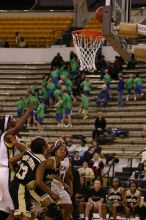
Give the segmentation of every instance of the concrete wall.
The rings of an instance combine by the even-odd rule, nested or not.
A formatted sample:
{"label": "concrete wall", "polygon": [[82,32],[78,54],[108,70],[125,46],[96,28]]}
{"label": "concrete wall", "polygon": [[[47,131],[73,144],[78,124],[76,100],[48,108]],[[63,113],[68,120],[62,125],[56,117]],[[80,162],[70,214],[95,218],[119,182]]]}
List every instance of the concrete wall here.
{"label": "concrete wall", "polygon": [[[17,48],[0,48],[0,63],[49,63],[57,53],[59,51],[65,61],[68,61],[69,59],[70,50],[76,52],[74,47],[69,47],[71,48],[66,47],[62,47],[54,46],[51,48],[23,48],[25,49]],[[118,54],[113,50],[113,48],[109,46],[105,47],[103,47],[102,52],[103,50],[103,55],[104,55],[107,61],[113,61],[115,56]]]}

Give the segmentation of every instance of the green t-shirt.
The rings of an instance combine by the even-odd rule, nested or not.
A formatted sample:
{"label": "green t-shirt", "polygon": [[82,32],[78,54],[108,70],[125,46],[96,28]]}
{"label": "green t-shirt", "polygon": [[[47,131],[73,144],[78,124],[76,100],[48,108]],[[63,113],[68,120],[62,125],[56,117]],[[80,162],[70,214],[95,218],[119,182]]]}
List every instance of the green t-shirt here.
{"label": "green t-shirt", "polygon": [[55,88],[55,84],[52,82],[48,84],[47,89],[50,90],[54,90]]}
{"label": "green t-shirt", "polygon": [[56,110],[56,114],[63,114],[63,110],[64,106],[63,103],[61,103],[57,106]]}
{"label": "green t-shirt", "polygon": [[61,96],[61,90],[59,89],[55,89],[54,92],[55,101],[57,101],[57,98],[60,94]]}
{"label": "green t-shirt", "polygon": [[42,95],[44,100],[47,100],[48,98],[48,91],[46,87],[44,87],[41,89],[41,93]]}
{"label": "green t-shirt", "polygon": [[73,86],[73,82],[69,79],[68,78],[65,82],[65,84],[67,88],[68,91],[72,91]]}
{"label": "green t-shirt", "polygon": [[83,95],[82,95],[81,99],[82,103],[82,108],[87,109],[88,109],[89,105],[89,100],[87,96]]}
{"label": "green t-shirt", "polygon": [[106,82],[110,82],[111,80],[111,79],[110,75],[105,75],[104,78],[105,83]]}
{"label": "green t-shirt", "polygon": [[32,94],[34,94],[34,95],[38,93],[39,91],[39,90],[38,86],[34,85],[32,88]]}
{"label": "green t-shirt", "polygon": [[37,110],[38,104],[39,104],[39,100],[38,97],[34,96],[31,96],[31,102],[35,103],[34,104],[33,109],[36,110]]}
{"label": "green t-shirt", "polygon": [[62,97],[64,109],[71,109],[72,105],[71,98],[68,94],[64,95]]}
{"label": "green t-shirt", "polygon": [[71,70],[71,71],[75,72],[78,71],[79,65],[79,64],[75,57],[74,58],[70,60]]}
{"label": "green t-shirt", "polygon": [[47,81],[48,80],[44,79],[42,81],[42,88],[47,86]]}
{"label": "green t-shirt", "polygon": [[140,87],[143,83],[143,79],[142,79],[139,77],[138,77],[134,79],[134,85],[137,86],[135,85],[140,85]]}
{"label": "green t-shirt", "polygon": [[45,112],[45,108],[44,104],[39,104],[37,108],[37,118],[44,118]]}
{"label": "green t-shirt", "polygon": [[59,71],[60,70],[56,69],[52,71],[51,74],[52,79],[55,78],[59,76]]}
{"label": "green t-shirt", "polygon": [[17,110],[18,109],[23,109],[24,103],[23,105],[23,100],[18,100],[16,103]]}
{"label": "green t-shirt", "polygon": [[28,99],[25,95],[23,98],[23,109],[27,109],[28,107]]}
{"label": "green t-shirt", "polygon": [[134,85],[134,82],[133,78],[129,78],[126,82],[125,85],[127,90],[128,89],[133,89]]}
{"label": "green t-shirt", "polygon": [[69,76],[69,72],[68,71],[63,69],[63,70],[60,71],[60,77],[64,77],[62,78],[67,79]]}
{"label": "green t-shirt", "polygon": [[81,84],[81,86],[83,89],[83,91],[90,91],[91,89],[91,84],[89,82],[85,81],[84,80]]}

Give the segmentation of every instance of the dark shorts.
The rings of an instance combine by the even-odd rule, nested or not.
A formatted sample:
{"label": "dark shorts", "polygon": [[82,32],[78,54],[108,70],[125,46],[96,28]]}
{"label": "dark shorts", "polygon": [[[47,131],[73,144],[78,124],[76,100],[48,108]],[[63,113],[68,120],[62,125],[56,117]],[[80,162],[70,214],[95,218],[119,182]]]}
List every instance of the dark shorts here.
{"label": "dark shorts", "polygon": [[64,111],[65,115],[70,115],[71,113],[71,109],[65,109]]}
{"label": "dark shorts", "polygon": [[53,98],[54,96],[54,91],[53,90],[49,90],[48,93],[48,98]]}
{"label": "dark shorts", "polygon": [[141,94],[143,92],[142,87],[141,85],[137,85],[135,89],[135,91],[137,94]]}
{"label": "dark shorts", "polygon": [[61,114],[56,114],[56,120],[59,121],[63,119],[63,115]]}
{"label": "dark shorts", "polygon": [[22,116],[23,109],[17,109],[17,116],[20,117]]}
{"label": "dark shorts", "polygon": [[36,110],[33,110],[30,114],[30,116],[36,116]]}
{"label": "dark shorts", "polygon": [[43,118],[37,118],[37,122],[40,124],[44,123],[43,122]]}

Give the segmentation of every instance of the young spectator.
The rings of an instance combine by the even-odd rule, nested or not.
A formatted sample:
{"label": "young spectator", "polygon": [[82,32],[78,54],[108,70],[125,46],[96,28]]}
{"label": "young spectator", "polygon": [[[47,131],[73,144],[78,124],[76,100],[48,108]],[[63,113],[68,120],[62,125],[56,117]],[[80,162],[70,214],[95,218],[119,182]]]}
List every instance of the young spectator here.
{"label": "young spectator", "polygon": [[86,178],[86,182],[89,182],[87,181],[91,182],[94,178],[95,180],[95,176],[93,171],[90,167],[89,169],[88,162],[84,161],[82,164],[82,167],[78,169],[79,174],[81,175],[79,176]]}
{"label": "young spectator", "polygon": [[71,160],[72,162],[72,166],[75,168],[79,168],[81,165],[82,167],[83,159],[84,158],[80,157],[79,151],[74,151],[74,155],[73,155]]}
{"label": "young spectator", "polygon": [[41,89],[41,93],[43,102],[45,106],[46,109],[48,106],[48,102],[49,100],[48,95],[48,91],[46,83]]}
{"label": "young spectator", "polygon": [[81,96],[81,106],[79,110],[79,112],[83,114],[83,120],[86,120],[88,117],[88,112],[89,104],[89,100],[88,96],[87,96],[82,93]]}
{"label": "young spectator", "polygon": [[130,69],[135,69],[135,67],[137,64],[137,60],[135,59],[135,55],[133,54],[131,54],[131,58],[128,63],[127,68]]}
{"label": "young spectator", "polygon": [[[129,95],[131,95],[132,91],[133,89],[134,91],[134,83],[133,74],[131,74],[129,79],[126,80],[125,85],[125,86],[127,90],[127,94],[126,101],[130,100],[129,99]],[[134,92],[133,91],[133,93],[134,93]]]}
{"label": "young spectator", "polygon": [[76,78],[74,77],[78,76],[79,64],[77,57],[77,56],[72,50],[70,53],[70,64],[71,70],[70,74],[72,78]]}
{"label": "young spectator", "polygon": [[143,98],[143,94],[144,95],[142,86],[143,84],[143,79],[141,78],[140,77],[138,73],[137,73],[135,78],[134,81],[134,87],[135,89],[134,100],[138,99],[137,98],[137,94],[141,95]]}
{"label": "young spectator", "polygon": [[49,79],[48,82],[47,88],[48,90],[48,94],[49,104],[49,108],[52,108],[53,104],[54,94],[55,85],[52,80],[53,79]]}
{"label": "young spectator", "polygon": [[107,90],[110,91],[110,86],[111,78],[109,74],[109,70],[107,69],[105,69],[104,74],[104,78],[103,79],[106,86],[107,86]]}
{"label": "young spectator", "polygon": [[123,75],[124,74],[120,73],[118,75],[118,87],[117,85],[118,92],[118,96],[117,100],[118,102],[118,106],[121,107],[123,106],[123,98],[124,84]]}
{"label": "young spectator", "polygon": [[101,182],[99,180],[95,180],[94,183],[93,187],[89,192],[89,196],[88,201],[86,205],[85,212],[85,220],[89,220],[89,215],[91,210],[98,211],[100,218],[101,219],[106,219],[106,212],[104,207],[105,193],[101,186]]}
{"label": "young spectator", "polygon": [[99,93],[96,100],[96,106],[99,107],[101,106],[106,107],[108,104],[110,97],[109,91],[107,90],[107,86],[105,85],[103,85],[100,92]]}
{"label": "young spectator", "polygon": [[67,117],[67,124],[63,126],[68,127],[72,127],[71,114],[72,104],[71,95],[70,97],[66,91],[63,91],[63,97],[62,95],[63,105],[64,111],[63,118],[64,124],[66,120]]}
{"label": "young spectator", "polygon": [[105,68],[106,70],[107,65],[105,59],[106,58],[102,55],[98,55],[97,60],[96,58],[96,63],[95,64],[99,74],[100,74],[100,78],[103,79],[104,73]]}
{"label": "young spectator", "polygon": [[23,99],[22,97],[19,97],[19,99],[16,103],[17,111],[17,116],[20,117],[22,116],[24,106]]}
{"label": "young spectator", "polygon": [[63,105],[63,101],[60,95],[59,97],[58,95],[57,99],[57,103],[53,106],[56,107],[56,119],[58,126],[59,127],[63,127],[64,126],[63,115],[63,110],[64,106]]}
{"label": "young spectator", "polygon": [[52,79],[52,81],[55,85],[56,87],[58,85],[59,77],[59,69],[57,66],[55,69],[54,67],[54,71],[53,69],[50,74]]}
{"label": "young spectator", "polygon": [[104,167],[104,164],[101,158],[100,157],[99,153],[95,153],[94,152],[93,157],[89,162],[89,166],[93,169],[95,176],[96,179],[101,179],[101,175]]}
{"label": "young spectator", "polygon": [[32,87],[32,90],[31,91],[33,95],[38,96],[39,96],[39,90],[38,83],[36,81]]}
{"label": "young spectator", "polygon": [[38,105],[36,112],[36,120],[38,128],[39,132],[40,131],[40,127],[43,122],[45,114],[45,106],[43,102],[44,101],[40,101],[40,103]]}
{"label": "young spectator", "polygon": [[80,146],[79,144],[76,149],[78,152],[79,150],[80,156],[82,156],[83,157],[85,152],[88,150],[89,146],[87,144],[86,140],[82,139],[81,140]]}
{"label": "young spectator", "polygon": [[129,216],[130,213],[134,214],[138,214],[139,216],[140,211],[140,207],[139,207],[141,199],[141,194],[139,190],[137,190],[138,186],[136,182],[132,181],[129,184],[129,189],[125,192],[124,197],[124,202],[123,202],[125,210],[126,215]]}
{"label": "young spectator", "polygon": [[36,119],[37,109],[39,104],[39,100],[37,96],[38,95],[34,95],[30,93],[30,98],[29,96],[30,102],[34,103],[33,110],[33,111],[30,116],[30,123],[32,127],[35,123]]}
{"label": "young spectator", "polygon": [[112,189],[111,187],[108,191],[107,204],[108,209],[111,211],[113,219],[116,220],[117,218],[117,214],[121,212],[122,212],[123,208],[124,191],[124,189],[123,188],[119,186],[119,180],[116,178],[115,177],[112,181]]}
{"label": "young spectator", "polygon": [[72,95],[73,87],[73,83],[71,79],[69,78],[68,77],[65,81],[65,85],[67,89],[68,94],[71,95]]}
{"label": "young spectator", "polygon": [[97,115],[96,119],[95,120],[95,130],[93,132],[93,139],[94,139],[105,132],[106,126],[106,119],[104,117],[102,112],[98,112]]}
{"label": "young spectator", "polygon": [[85,96],[89,96],[90,95],[91,87],[91,83],[89,82],[89,78],[85,78],[85,79],[80,85],[83,90],[83,92]]}
{"label": "young spectator", "polygon": [[61,89],[61,85],[57,85],[55,89],[54,88],[54,92],[55,104],[57,102],[58,98],[58,96],[61,96],[61,91],[62,93]]}
{"label": "young spectator", "polygon": [[60,69],[59,73],[60,77],[60,79],[65,80],[68,78],[69,78],[69,68],[67,64],[65,65],[63,65]]}

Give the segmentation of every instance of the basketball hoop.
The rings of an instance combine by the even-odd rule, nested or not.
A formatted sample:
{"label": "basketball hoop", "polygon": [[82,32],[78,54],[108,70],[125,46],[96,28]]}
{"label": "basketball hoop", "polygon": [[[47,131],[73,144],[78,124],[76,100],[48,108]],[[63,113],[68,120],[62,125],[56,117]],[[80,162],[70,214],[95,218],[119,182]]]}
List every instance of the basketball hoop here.
{"label": "basketball hoop", "polygon": [[99,49],[103,43],[104,42],[104,38],[102,32],[98,32],[94,30],[78,30],[72,32],[73,41],[78,57],[80,61],[80,70],[86,70],[90,72],[93,72],[95,69],[96,71],[95,60],[96,54]]}

